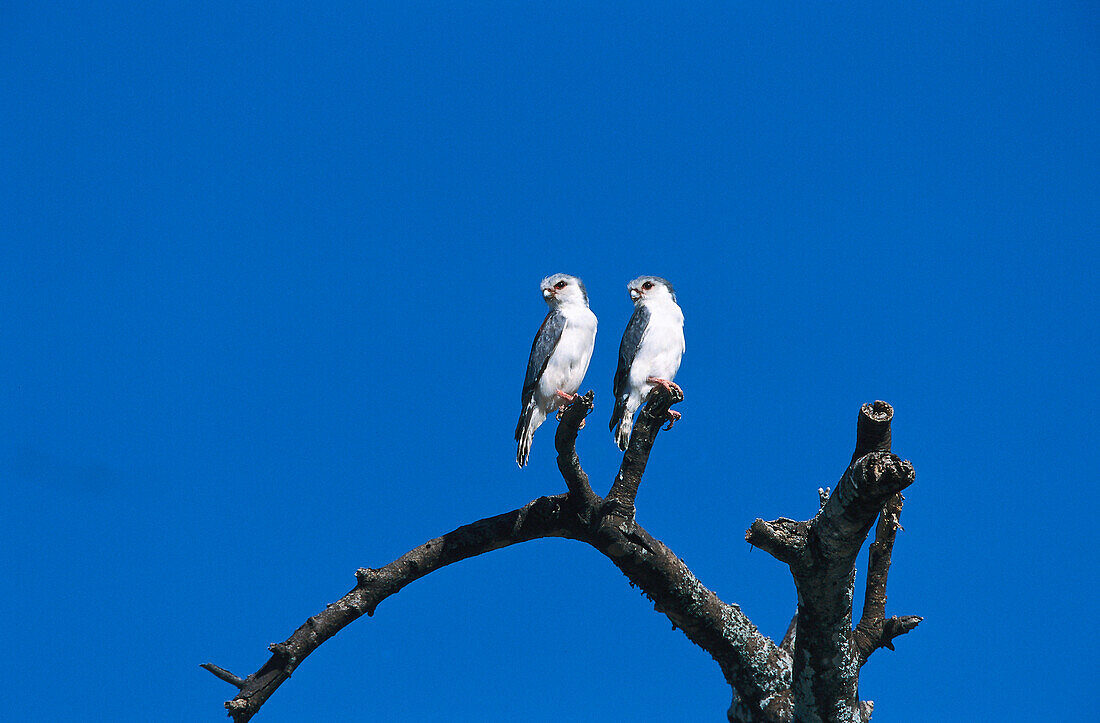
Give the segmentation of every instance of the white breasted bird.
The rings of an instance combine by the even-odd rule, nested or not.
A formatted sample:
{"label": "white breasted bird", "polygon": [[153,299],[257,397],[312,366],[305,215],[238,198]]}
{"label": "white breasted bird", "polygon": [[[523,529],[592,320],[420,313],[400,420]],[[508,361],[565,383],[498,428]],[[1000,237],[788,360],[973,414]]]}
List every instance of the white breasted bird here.
{"label": "white breasted bird", "polygon": [[[630,282],[627,286],[635,307],[620,344],[618,364],[614,379],[615,406],[609,426],[620,449],[626,451],[633,424],[633,416],[655,385],[680,388],[671,382],[679,369],[685,346],[683,328],[684,316],[676,301],[674,289],[667,280],[654,276],[641,276]],[[680,417],[679,413],[669,410],[670,423]]]}
{"label": "white breasted bird", "polygon": [[541,286],[543,296],[550,309],[534,339],[522,391],[522,410],[515,432],[517,444],[517,463],[521,467],[526,465],[534,432],[552,411],[558,411],[572,402],[583,380],[592,356],[597,325],[597,318],[589,308],[586,290],[579,278],[564,274],[555,274],[542,279]]}

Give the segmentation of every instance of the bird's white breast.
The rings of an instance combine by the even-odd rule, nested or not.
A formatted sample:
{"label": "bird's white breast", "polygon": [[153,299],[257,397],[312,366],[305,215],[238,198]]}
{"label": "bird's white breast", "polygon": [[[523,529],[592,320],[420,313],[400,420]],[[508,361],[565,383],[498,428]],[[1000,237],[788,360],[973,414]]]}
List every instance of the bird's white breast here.
{"label": "bird's white breast", "polygon": [[652,386],[645,381],[650,377],[672,380],[678,371],[685,347],[682,310],[673,302],[649,303],[650,318],[642,337],[631,368],[630,377],[631,387],[640,391],[643,398]]}
{"label": "bird's white breast", "polygon": [[596,317],[587,306],[579,305],[562,306],[562,311],[566,318],[566,323],[558,343],[548,362],[539,383],[539,396],[544,405],[555,405],[555,392],[559,389],[569,394],[577,392],[583,380],[592,356],[597,325]]}

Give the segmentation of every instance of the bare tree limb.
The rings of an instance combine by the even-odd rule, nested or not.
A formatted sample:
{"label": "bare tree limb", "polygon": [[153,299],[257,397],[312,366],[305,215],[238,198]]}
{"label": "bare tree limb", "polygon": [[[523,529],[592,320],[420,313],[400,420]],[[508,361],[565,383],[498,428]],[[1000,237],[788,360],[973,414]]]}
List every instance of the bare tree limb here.
{"label": "bare tree limb", "polygon": [[885,647],[893,650],[893,638],[908,633],[924,619],[918,616],[891,617],[887,619],[885,615],[887,578],[891,564],[892,551],[897,532],[900,528],[900,519],[904,498],[899,492],[887,500],[879,517],[875,539],[869,547],[868,570],[863,611],[860,620],[853,633],[859,651],[861,667],[878,648]]}
{"label": "bare tree limb", "polygon": [[745,720],[772,722],[790,721],[789,661],[773,642],[761,633],[737,605],[727,604],[698,580],[682,560],[640,526],[635,523],[625,540],[607,539],[607,531],[619,532],[616,526],[602,526],[591,543],[607,555],[621,571],[653,601],[655,610],[664,614],[693,642],[708,652],[719,665],[727,681],[739,694],[742,702],[754,716]]}
{"label": "bare tree limb", "polygon": [[[650,395],[639,417],[614,485],[605,501],[593,491],[576,452],[577,433],[592,408],[593,392],[580,396],[563,413],[555,437],[558,465],[569,493],[536,499],[516,510],[475,522],[422,544],[380,569],[360,568],[355,588],[306,622],[285,641],[270,646],[271,657],[259,670],[243,679],[209,662],[201,666],[241,691],[224,705],[237,723],[248,721],[315,648],[362,615],[373,615],[380,602],[417,579],[454,562],[534,538],[559,537],[584,541],[608,557],[688,638],[713,656],[734,692],[727,718],[733,723],[866,722],[873,704],[856,699],[859,666],[875,647],[889,646],[893,637],[909,631],[920,618],[885,618],[885,584],[900,505],[900,491],[913,481],[912,467],[889,452],[889,404],[864,405],[858,427],[856,451],[867,450],[853,461],[832,494],[822,491],[820,511],[811,521],[756,520],[745,538],[790,565],[799,593],[799,608],[780,646],[761,634],[737,605],[725,603],[699,581],[681,559],[634,520],[634,502],[649,454],[671,406],[683,396],[659,387]],[[872,551],[873,581],[869,579],[862,629],[851,630],[851,608],[855,557],[880,508],[897,493],[897,511],[883,514]]]}
{"label": "bare tree limb", "polygon": [[590,389],[585,395],[576,397],[574,401],[564,412],[555,435],[555,445],[557,453],[557,464],[571,494],[575,496],[583,508],[594,509],[600,504],[601,500],[591,488],[588,477],[582,467],[575,447],[577,435],[588,413],[592,411],[594,404],[594,392]]}
{"label": "bare tree limb", "polygon": [[898,493],[887,500],[879,517],[875,540],[869,547],[868,564],[868,573],[866,585],[864,606],[860,624],[870,624],[876,619],[880,621],[885,617],[887,579],[891,563],[892,550],[900,524],[900,516],[904,500],[903,494]]}
{"label": "bare tree limb", "polygon": [[204,663],[199,666],[207,670],[220,679],[233,685],[239,689],[243,688],[244,684],[243,679],[220,667],[211,663]]}
{"label": "bare tree limb", "polygon": [[240,688],[242,692],[224,705],[236,723],[248,721],[303,660],[326,640],[364,614],[372,615],[380,602],[426,574],[452,563],[520,542],[543,537],[565,537],[582,533],[581,521],[589,519],[584,509],[595,507],[599,501],[589,484],[575,451],[577,430],[592,407],[593,392],[589,392],[566,410],[556,436],[560,468],[570,490],[570,494],[539,498],[516,510],[472,523],[425,543],[380,569],[361,568],[356,572],[358,584],[342,598],[311,618],[284,642],[270,645],[272,656],[259,670],[243,680],[211,664],[205,669]]}
{"label": "bare tree limb", "polygon": [[852,633],[852,599],[855,575],[854,564],[858,551],[886,500],[914,482],[913,466],[889,452],[892,409],[885,401],[862,406],[857,426],[857,438],[852,462],[830,495],[821,494],[823,504],[816,517],[802,524],[785,518],[769,522],[757,519],[746,533],[746,540],[789,565],[799,594],[797,625],[793,654],[794,719],[808,723],[860,723],[870,707],[861,705],[858,696],[858,674],[861,657]]}
{"label": "bare tree limb", "polygon": [[780,518],[769,522],[758,518],[745,534],[745,540],[751,545],[767,552],[780,561],[790,565],[795,563],[806,547],[810,523],[797,521],[786,518]]}
{"label": "bare tree limb", "polygon": [[601,508],[601,515],[593,527],[594,535],[587,541],[609,557],[618,568],[654,602],[655,610],[664,613],[677,628],[714,658],[729,683],[736,691],[747,721],[766,723],[787,723],[790,719],[790,662],[773,642],[759,631],[737,605],[727,604],[698,580],[684,562],[634,520],[634,502],[649,455],[658,434],[669,417],[669,408],[683,399],[682,392],[655,387],[638,417],[618,475]]}
{"label": "bare tree limb", "polygon": [[570,512],[572,506],[567,494],[551,497],[541,497],[516,510],[474,522],[420,545],[382,568],[362,568],[355,573],[359,583],[345,595],[309,619],[285,641],[270,646],[271,658],[256,672],[244,679],[239,695],[224,704],[236,723],[249,720],[302,661],[324,642],[362,615],[372,615],[380,602],[415,580],[447,565],[500,548],[537,538],[570,536],[567,519],[577,519]]}
{"label": "bare tree limb", "polygon": [[[383,568],[358,570],[358,584],[339,600],[311,618],[285,641],[271,646],[272,657],[258,671],[244,679],[223,676],[216,665],[206,669],[242,689],[225,707],[237,723],[249,720],[301,662],[320,645],[363,614],[372,615],[380,602],[416,579],[452,563],[513,544],[544,537],[562,537],[584,541],[603,553],[691,640],[711,654],[719,664],[728,681],[740,691],[754,722],[787,723],[790,719],[790,660],[766,637],[761,634],[736,605],[725,604],[693,575],[684,562],[634,521],[621,519],[592,491],[575,450],[577,431],[591,407],[591,397],[585,394],[564,413],[555,439],[561,472],[570,490],[569,494],[539,498],[516,510],[466,525],[411,550]],[[674,397],[662,390],[651,396],[632,437],[628,475],[639,481],[656,435]]]}
{"label": "bare tree limb", "polygon": [[683,400],[682,391],[676,386],[670,390],[656,385],[647,397],[647,403],[639,414],[632,430],[630,440],[622,461],[619,472],[605,501],[613,510],[617,516],[627,520],[633,520],[635,513],[635,500],[651,449],[662,424],[670,420],[669,411],[671,406]]}

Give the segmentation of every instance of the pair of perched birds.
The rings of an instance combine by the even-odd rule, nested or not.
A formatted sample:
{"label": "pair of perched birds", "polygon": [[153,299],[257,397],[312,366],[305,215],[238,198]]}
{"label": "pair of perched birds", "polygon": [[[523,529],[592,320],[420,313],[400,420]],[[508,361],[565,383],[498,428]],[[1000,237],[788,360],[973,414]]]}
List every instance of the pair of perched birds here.
{"label": "pair of perched birds", "polygon": [[[585,287],[579,278],[564,274],[554,274],[541,281],[542,294],[550,309],[533,342],[522,392],[522,411],[516,428],[517,462],[521,468],[526,465],[534,432],[552,412],[559,411],[573,401],[587,370],[593,351],[597,320],[590,308]],[[685,346],[683,331],[684,318],[671,284],[661,277],[640,276],[627,285],[635,308],[622,338],[614,381],[615,404],[610,426],[619,449],[626,450],[633,424],[633,416],[654,386],[675,387],[672,381],[678,371]],[[670,421],[679,418],[679,414],[670,410]]]}

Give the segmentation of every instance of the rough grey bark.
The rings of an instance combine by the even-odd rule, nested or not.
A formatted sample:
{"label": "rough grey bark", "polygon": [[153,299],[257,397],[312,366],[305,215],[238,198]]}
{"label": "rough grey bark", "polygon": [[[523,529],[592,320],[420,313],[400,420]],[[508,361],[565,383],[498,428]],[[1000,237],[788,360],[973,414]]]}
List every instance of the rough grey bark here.
{"label": "rough grey bark", "polygon": [[[859,670],[872,650],[884,644],[885,572],[881,550],[872,549],[872,568],[877,574],[869,576],[867,598],[874,602],[864,629],[858,636],[852,628],[852,606],[855,577],[854,565],[858,552],[877,516],[881,513],[887,521],[883,529],[891,529],[901,509],[900,491],[915,481],[912,465],[889,452],[892,408],[884,402],[863,405],[857,427],[857,440],[852,462],[831,494],[822,494],[823,504],[813,520],[798,521],[782,518],[769,522],[757,518],[746,534],[746,540],[789,565],[798,593],[798,613],[793,645],[793,691],[795,720],[807,723],[859,723],[869,717],[871,710],[858,699]],[[892,548],[893,534],[879,540],[884,545]],[[889,565],[889,552],[885,555],[885,568]],[[882,615],[876,611],[881,597]],[[883,509],[890,500],[896,507]],[[911,630],[920,620],[912,619]]]}
{"label": "rough grey bark", "polygon": [[[885,620],[885,584],[900,506],[886,514],[871,554],[874,586],[869,578],[867,597],[874,601],[855,632],[851,629],[852,565],[861,544],[884,501],[912,481],[912,469],[882,449],[882,424],[859,427],[857,451],[871,451],[856,458],[816,518],[807,522],[756,520],[746,538],[791,564],[800,593],[799,611],[780,647],[758,631],[736,604],[726,603],[701,583],[676,555],[634,520],[634,504],[649,454],[671,406],[682,400],[680,392],[655,388],[636,422],[618,475],[606,500],[594,492],[575,449],[576,436],[593,406],[593,392],[579,397],[564,413],[555,436],[558,465],[569,492],[538,498],[518,509],[472,523],[420,545],[382,568],[360,568],[355,588],[308,620],[285,641],[269,646],[271,656],[261,668],[244,679],[210,663],[201,666],[240,690],[225,706],[236,723],[250,720],[300,663],[330,637],[363,615],[373,615],[379,603],[415,580],[454,562],[532,539],[559,537],[585,542],[606,556],[691,640],[714,658],[734,692],[728,720],[747,723],[789,723],[793,721],[844,721],[870,718],[870,703],[858,701],[854,688],[860,667],[870,653],[916,625]],[[846,662],[838,671],[824,655],[842,653]],[[889,449],[889,417],[885,421],[885,446]],[[841,643],[823,639],[840,631]],[[827,588],[843,581],[838,592]]]}

